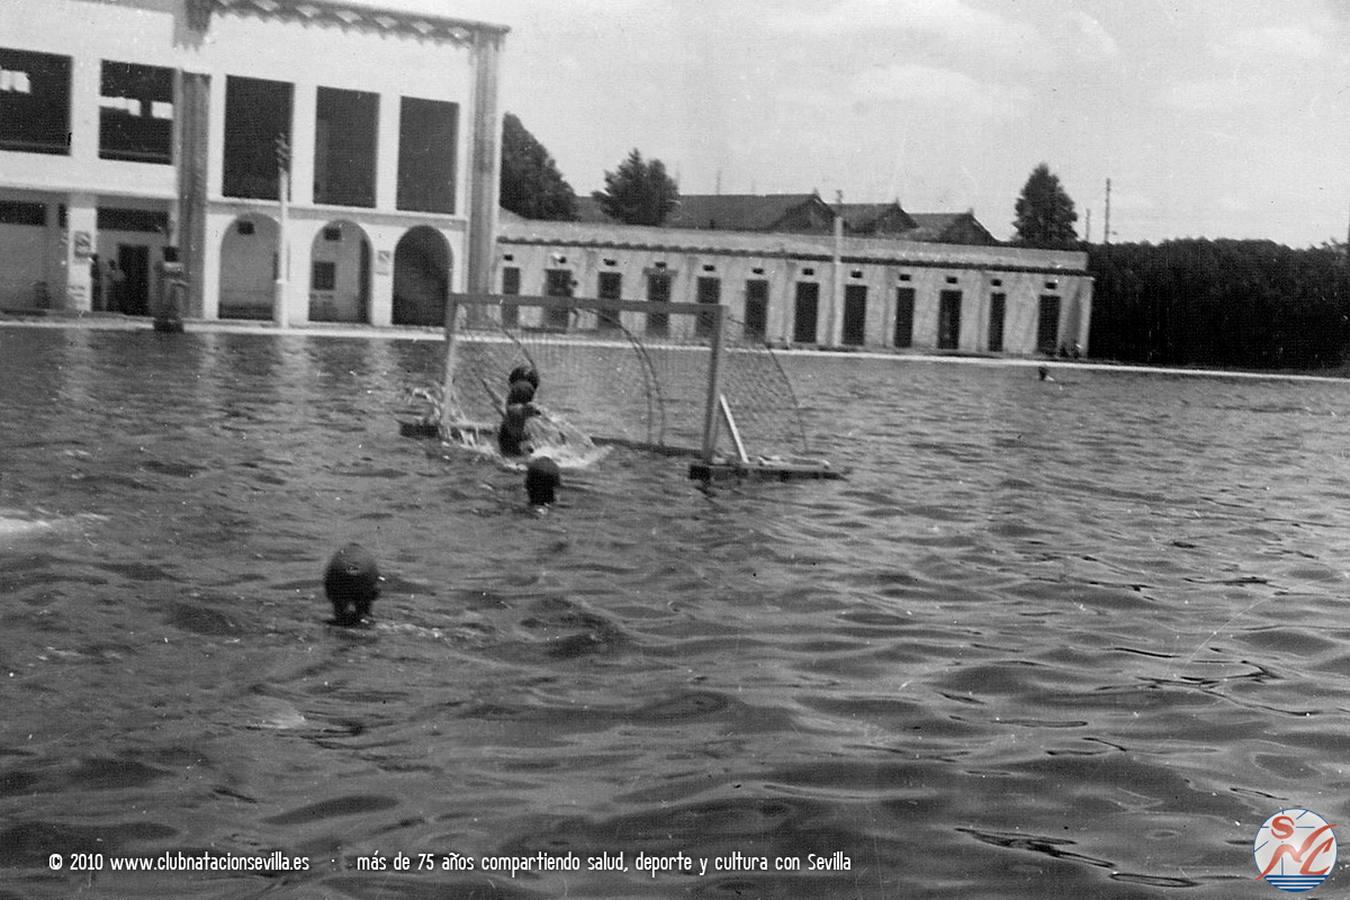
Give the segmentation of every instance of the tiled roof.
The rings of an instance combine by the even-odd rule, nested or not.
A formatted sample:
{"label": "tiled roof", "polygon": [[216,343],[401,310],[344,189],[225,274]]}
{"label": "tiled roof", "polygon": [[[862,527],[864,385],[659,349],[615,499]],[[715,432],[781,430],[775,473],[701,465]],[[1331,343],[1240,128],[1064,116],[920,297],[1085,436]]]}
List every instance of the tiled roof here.
{"label": "tiled roof", "polygon": [[663,224],[672,228],[714,228],[718,230],[745,231],[769,231],[794,212],[809,204],[823,204],[818,195],[811,194],[743,195],[739,194],[681,195],[680,204]]}

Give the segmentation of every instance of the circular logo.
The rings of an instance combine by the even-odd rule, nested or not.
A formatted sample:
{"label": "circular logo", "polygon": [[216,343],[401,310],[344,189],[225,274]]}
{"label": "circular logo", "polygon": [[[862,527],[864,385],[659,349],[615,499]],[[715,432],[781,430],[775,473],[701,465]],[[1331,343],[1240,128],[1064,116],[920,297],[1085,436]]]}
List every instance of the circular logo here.
{"label": "circular logo", "polygon": [[1296,893],[1310,891],[1326,880],[1335,864],[1337,844],[1332,825],[1316,813],[1306,809],[1293,808],[1282,810],[1268,818],[1258,831],[1254,843],[1254,856],[1259,880],[1263,880],[1282,891]]}

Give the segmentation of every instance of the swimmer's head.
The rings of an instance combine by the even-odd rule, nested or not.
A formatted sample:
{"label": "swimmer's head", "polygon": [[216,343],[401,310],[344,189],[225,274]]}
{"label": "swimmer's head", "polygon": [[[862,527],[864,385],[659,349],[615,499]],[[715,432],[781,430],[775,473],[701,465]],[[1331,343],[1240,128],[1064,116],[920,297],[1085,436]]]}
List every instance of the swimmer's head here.
{"label": "swimmer's head", "polygon": [[540,457],[530,461],[527,467],[525,479],[525,486],[531,506],[545,506],[555,502],[557,489],[561,484],[560,470],[556,462],[546,457]]}
{"label": "swimmer's head", "polygon": [[536,392],[539,388],[540,380],[538,373],[531,365],[526,364],[522,364],[513,369],[507,379],[508,383],[513,385],[519,381],[527,381]]}
{"label": "swimmer's head", "polygon": [[508,404],[522,404],[532,402],[536,388],[527,380],[521,379],[511,382],[508,398]]}
{"label": "swimmer's head", "polygon": [[1038,368],[1039,380],[1047,380],[1048,376],[1048,367],[1044,365],[1040,365]]}
{"label": "swimmer's head", "polygon": [[324,573],[324,590],[334,610],[334,624],[349,626],[358,624],[370,611],[372,603],[379,596],[379,571],[374,556],[360,544],[350,543],[338,550],[329,561]]}

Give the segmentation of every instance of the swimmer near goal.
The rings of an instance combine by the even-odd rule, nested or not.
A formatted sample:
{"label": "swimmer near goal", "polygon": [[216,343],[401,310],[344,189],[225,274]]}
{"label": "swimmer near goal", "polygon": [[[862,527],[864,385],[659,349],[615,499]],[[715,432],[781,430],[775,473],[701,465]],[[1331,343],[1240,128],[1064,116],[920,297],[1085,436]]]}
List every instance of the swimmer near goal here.
{"label": "swimmer near goal", "polygon": [[759,332],[734,318],[725,304],[634,301],[583,297],[455,294],[447,305],[445,368],[437,382],[410,387],[408,405],[398,413],[404,435],[436,437],[451,443],[481,445],[495,434],[509,374],[520,365],[533,367],[541,379],[535,401],[553,417],[600,446],[617,445],[690,460],[689,477],[702,480],[737,478],[778,480],[840,478],[847,472],[810,452],[801,410],[784,369]]}

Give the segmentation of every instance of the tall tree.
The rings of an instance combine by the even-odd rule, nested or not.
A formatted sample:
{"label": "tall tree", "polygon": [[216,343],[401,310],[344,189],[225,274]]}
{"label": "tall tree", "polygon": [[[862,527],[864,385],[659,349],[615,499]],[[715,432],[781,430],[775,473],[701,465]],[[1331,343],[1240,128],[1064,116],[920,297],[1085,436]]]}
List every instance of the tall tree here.
{"label": "tall tree", "polygon": [[1047,164],[1042,162],[1031,173],[1015,205],[1016,242],[1030,246],[1048,248],[1069,246],[1078,239],[1074,225],[1078,217],[1072,200],[1064,190],[1057,176],[1051,173]]}
{"label": "tall tree", "polygon": [[605,171],[605,191],[593,191],[593,195],[608,215],[627,224],[656,226],[661,224],[672,210],[678,205],[679,195],[677,185],[667,174],[664,164],[658,158],[646,162],[637,149],[633,149],[615,172]]}
{"label": "tall tree", "polygon": [[503,121],[502,150],[500,184],[500,202],[502,207],[530,219],[559,220],[574,220],[576,216],[576,195],[570,184],[564,179],[546,148],[525,128],[517,116],[506,112]]}

